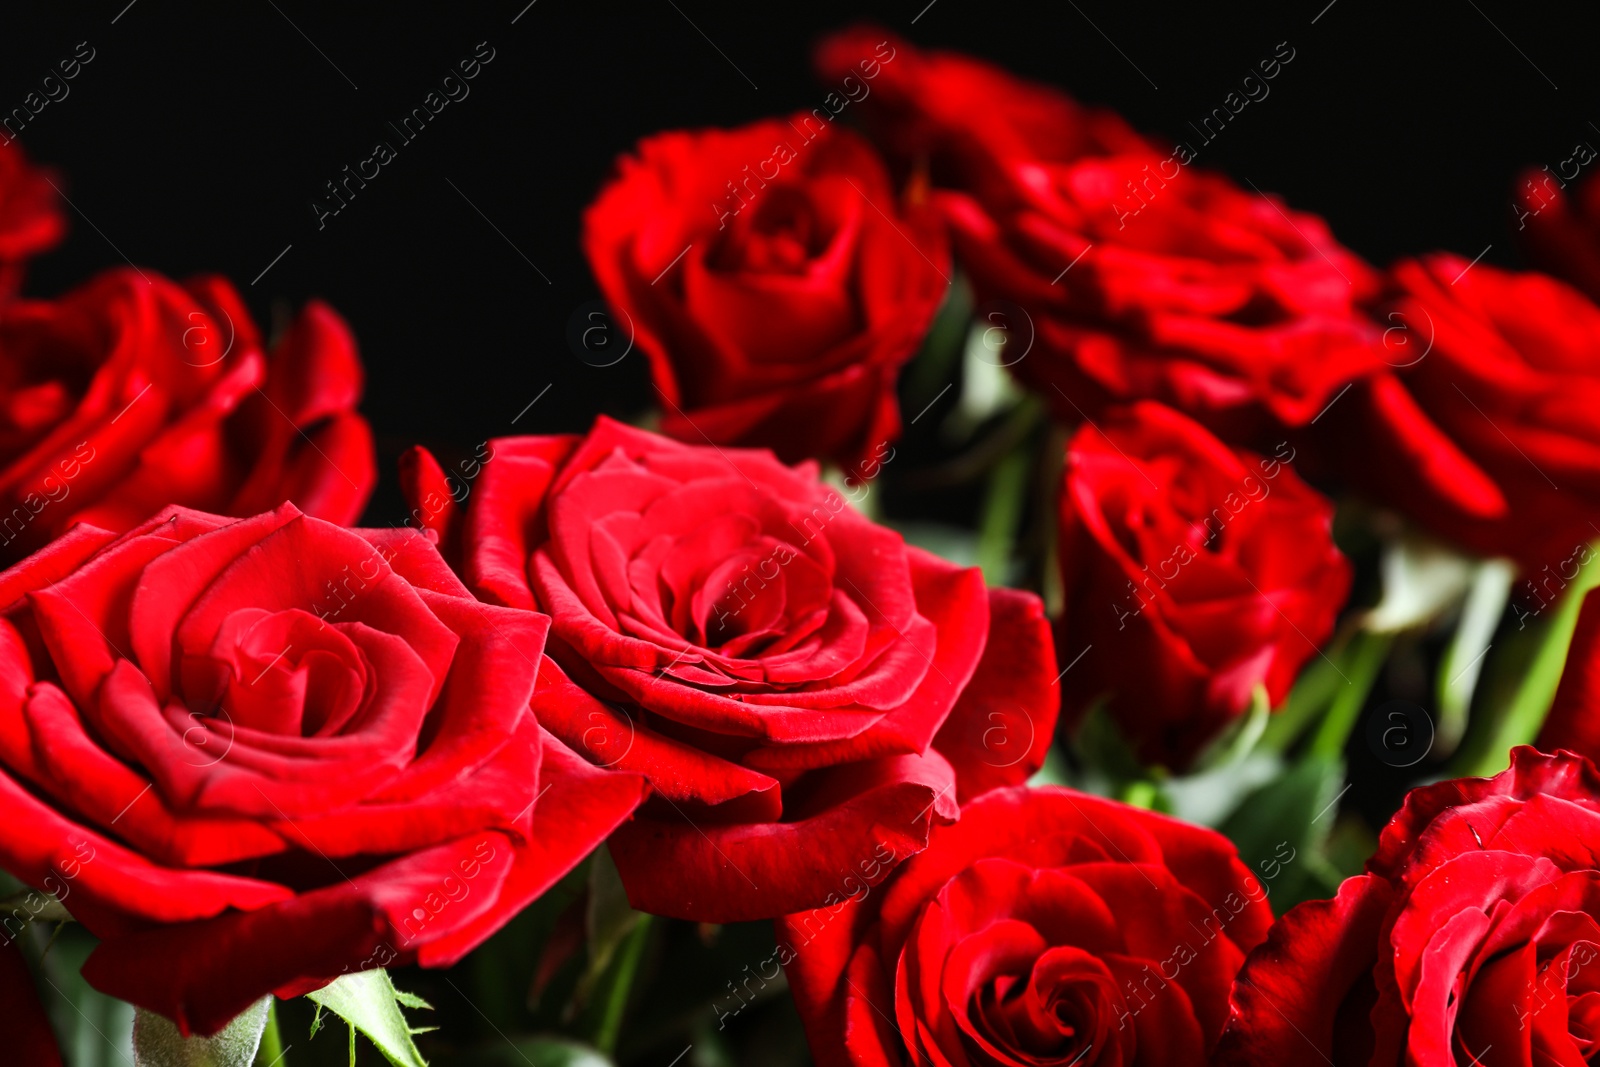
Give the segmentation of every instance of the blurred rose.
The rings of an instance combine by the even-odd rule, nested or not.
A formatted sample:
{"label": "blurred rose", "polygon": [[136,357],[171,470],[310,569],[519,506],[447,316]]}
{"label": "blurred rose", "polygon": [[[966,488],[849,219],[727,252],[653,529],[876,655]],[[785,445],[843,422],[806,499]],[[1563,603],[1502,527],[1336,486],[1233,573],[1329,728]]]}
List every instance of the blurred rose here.
{"label": "blurred rose", "polygon": [[65,222],[56,191],[51,184],[47,173],[32,166],[13,140],[0,141],[0,301],[10,297],[18,289],[25,260],[56,245],[65,233]]}
{"label": "blurred rose", "polygon": [[1308,487],[1288,465],[1295,452],[1286,446],[1269,457],[1231,449],[1188,418],[1160,405],[1147,402],[1111,411],[1102,426],[1083,426],[1069,443],[1061,502],[1060,549],[1066,596],[1059,657],[1072,665],[1061,681],[1068,717],[1078,717],[1099,698],[1144,761],[1182,769],[1205,743],[1248,707],[1255,687],[1264,686],[1273,707],[1282,702],[1301,667],[1330,634],[1351,582],[1350,568],[1331,540],[1332,503]]}
{"label": "blurred rose", "polygon": [[1005,185],[1012,160],[1043,159],[1065,162],[1083,157],[1149,150],[1152,146],[1118,115],[1106,109],[1084,107],[1058,90],[1021,79],[989,64],[953,52],[920,50],[894,35],[871,27],[858,27],[825,37],[813,57],[819,78],[827,85],[845,88],[873,73],[860,102],[863,120],[875,140],[882,144],[893,162],[908,169],[925,166],[937,187],[961,189]]}
{"label": "blurred rose", "polygon": [[78,521],[122,532],[172,502],[227,514],[250,514],[290,500],[314,516],[345,525],[358,519],[376,478],[371,431],[356,409],[364,382],[354,338],[340,316],[320,302],[310,302],[269,353],[233,287],[218,277],[199,278],[182,285],[128,268],[104,273],[57,301],[18,300],[0,309],[0,561],[15,561]]}
{"label": "blurred rose", "polygon": [[788,463],[815,456],[853,464],[899,436],[896,382],[900,368],[917,350],[947,289],[950,268],[944,235],[926,206],[902,203],[873,149],[822,111],[763,121],[737,130],[664,133],[642,141],[584,218],[588,258],[624,334],[636,332],[664,405],[663,431],[688,441],[773,448]]}
{"label": "blurred rose", "polygon": [[[1572,284],[1595,301],[1600,301],[1600,181],[1592,174],[1570,188],[1544,170],[1524,174],[1517,191],[1517,236],[1535,266]],[[1588,153],[1588,163],[1595,159],[1592,149]]]}
{"label": "blurred rose", "polygon": [[[1186,143],[1157,147],[1116,118],[972,60],[939,52],[923,54],[896,41],[897,57],[862,106],[906,165],[930,167],[935,203],[951,226],[958,262],[970,273],[978,298],[1033,342],[1024,356],[1006,356],[1014,373],[1039,390],[1068,421],[1095,416],[1109,402],[1154,398],[1189,414],[1232,442],[1261,444],[1282,427],[1307,425],[1351,381],[1383,369],[1373,346],[1380,332],[1359,314],[1359,303],[1375,289],[1375,273],[1333,239],[1324,222],[1191,166],[1198,150]],[[826,41],[818,55],[824,77],[832,79],[865,30]]]}
{"label": "blurred rose", "polygon": [[1393,340],[1383,351],[1396,369],[1354,387],[1317,427],[1316,447],[1324,460],[1333,460],[1351,485],[1425,524],[1440,538],[1482,554],[1510,556],[1535,571],[1560,565],[1600,533],[1600,359],[1600,309],[1571,287],[1541,274],[1510,272],[1443,253],[1397,264],[1378,312]]}

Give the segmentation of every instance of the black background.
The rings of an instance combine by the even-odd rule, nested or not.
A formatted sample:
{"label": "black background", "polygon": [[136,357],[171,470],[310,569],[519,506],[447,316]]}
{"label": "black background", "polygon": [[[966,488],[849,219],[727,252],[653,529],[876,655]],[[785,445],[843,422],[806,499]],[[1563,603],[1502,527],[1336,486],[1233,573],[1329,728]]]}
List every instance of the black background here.
{"label": "black background", "polygon": [[[628,4],[552,0],[436,5],[314,5],[302,0],[244,0],[224,7],[114,0],[7,12],[0,36],[0,114],[8,113],[84,41],[96,57],[21,134],[31,157],[57,169],[73,204],[68,242],[33,265],[27,291],[49,297],[126,261],[176,277],[211,271],[231,277],[263,324],[313,296],[327,300],[351,322],[369,372],[365,409],[378,434],[383,481],[368,520],[388,525],[404,516],[394,480],[394,457],[419,441],[448,456],[503,433],[582,430],[599,411],[631,417],[651,396],[638,353],[602,370],[579,361],[566,339],[574,313],[599,296],[579,248],[580,216],[617,157],[643,135],[678,126],[732,125],[820,103],[827,91],[809,73],[809,49],[821,33],[867,19],[924,46],[959,48],[1122,112],[1139,128],[1190,140],[1188,129],[1286,41],[1296,57],[1198,160],[1327,217],[1345,244],[1377,263],[1435,248],[1515,266],[1511,189],[1519,169],[1566,160],[1579,140],[1600,146],[1600,107],[1592,1],[1530,5],[1504,0],[1352,0],[1170,5],[1104,0],[999,5],[975,0],[915,0],[862,6],[651,0]],[[495,58],[413,143],[402,146],[386,124],[408,112],[483,41]],[[344,167],[366,159],[379,139],[397,145],[400,154],[320,231],[311,205]],[[1352,768],[1376,823],[1393,809],[1406,774],[1387,776],[1368,757]],[[696,942],[673,944],[673,984],[690,985]],[[756,1012],[743,1027],[792,1045],[799,1037]],[[445,1033],[485,1028],[460,1004]],[[715,991],[727,967],[706,964]],[[651,1061],[675,1048],[642,1044]]]}
{"label": "black background", "polygon": [[[8,13],[0,45],[0,112],[10,111],[85,40],[96,57],[21,134],[31,156],[60,170],[73,205],[69,241],[34,267],[28,291],[51,296],[125,260],[177,277],[215,271],[233,278],[262,322],[314,295],[330,301],[355,327],[369,375],[365,409],[378,431],[384,480],[371,520],[399,517],[392,461],[411,442],[452,451],[504,433],[582,430],[598,411],[635,414],[651,397],[638,353],[605,370],[580,363],[565,338],[574,311],[598,295],[578,245],[581,214],[618,155],[645,134],[677,126],[732,125],[822,101],[808,66],[810,45],[824,32],[865,18],[923,45],[959,48],[1119,110],[1140,128],[1180,137],[1285,40],[1296,58],[1199,158],[1328,218],[1344,243],[1377,262],[1435,247],[1514,264],[1510,189],[1521,166],[1562,162],[1580,139],[1600,144],[1594,28],[1579,2],[1531,6],[1503,0],[1305,0],[1268,4],[1029,3],[923,0],[856,6],[656,0],[627,4],[548,0],[438,5],[313,5],[300,0],[253,0],[210,6],[119,0]],[[496,57],[414,142],[402,147],[386,125],[411,109],[484,40]],[[400,155],[320,231],[311,204],[343,167],[364,160],[380,138],[396,144]]]}

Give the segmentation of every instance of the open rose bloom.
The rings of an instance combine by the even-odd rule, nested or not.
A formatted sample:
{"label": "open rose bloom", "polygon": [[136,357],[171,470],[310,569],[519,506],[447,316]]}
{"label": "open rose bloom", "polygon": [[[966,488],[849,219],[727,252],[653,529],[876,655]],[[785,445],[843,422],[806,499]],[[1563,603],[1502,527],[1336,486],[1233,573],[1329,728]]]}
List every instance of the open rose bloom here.
{"label": "open rose bloom", "polygon": [[779,946],[818,1063],[824,1067],[885,1067],[1114,1064],[1132,1067],[1204,1064],[1227,1020],[1226,990],[1248,951],[1261,941],[1271,920],[1266,887],[1219,834],[1114,802],[1055,788],[996,790],[964,808],[959,824],[939,829],[926,851],[906,862],[887,882],[838,905],[786,917],[777,927]]}
{"label": "open rose bloom", "polygon": [[80,521],[121,532],[171,504],[245,516],[291,500],[309,514],[337,523],[352,523],[359,517],[377,477],[371,430],[357,410],[365,377],[350,328],[328,305],[311,301],[269,351],[234,288],[220,277],[198,278],[182,285],[126,267],[103,274],[58,300],[19,300],[0,307],[0,562],[14,562]]}
{"label": "open rose bloom", "polygon": [[[1031,339],[1030,351],[1010,368],[1071,421],[1094,416],[1108,404],[1152,398],[1184,411],[1233,442],[1252,443],[1283,426],[1305,426],[1350,381],[1382,370],[1373,345],[1381,333],[1360,314],[1360,303],[1376,289],[1377,273],[1337,243],[1323,221],[1194,165],[1194,147],[1159,145],[1110,112],[1084,107],[1056,90],[1021,80],[974,59],[896,42],[897,55],[862,106],[906,167],[928,166],[935,204],[951,231],[955,254],[984,305],[1010,311],[1012,329]],[[824,78],[834,80],[874,34],[860,30],[828,39],[816,53]]]}
{"label": "open rose bloom", "polygon": [[300,994],[345,973],[404,961],[444,967],[464,955],[591,851],[640,802],[642,779],[592,768],[543,729],[531,701],[549,621],[539,614],[480,603],[469,595],[418,531],[347,531],[286,506],[239,521],[174,507],[121,535],[83,525],[0,577],[0,798],[8,814],[0,828],[0,865],[37,888],[53,892],[101,941],[83,970],[94,987],[167,1016],[185,1030],[212,1032],[265,993]]}
{"label": "open rose bloom", "polygon": [[1339,1067],[1373,1064],[1584,1064],[1600,1049],[1600,827],[1600,776],[1591,762],[1568,752],[1548,755],[1523,747],[1512,754],[1512,767],[1494,778],[1450,781],[1414,790],[1383,834],[1365,873],[1345,882],[1335,899],[1302,905],[1284,916],[1239,976],[1220,1064],[1327,1062]]}
{"label": "open rose bloom", "polygon": [[788,468],[767,452],[689,446],[603,419],[585,436],[498,439],[466,510],[456,509],[431,457],[417,456],[411,478],[414,504],[463,547],[460,566],[468,586],[491,602],[546,612],[553,618],[548,656],[541,669],[542,724],[595,763],[646,774],[656,792],[647,806],[610,843],[635,908],[706,921],[764,918],[820,904],[881,840],[900,858],[923,849],[933,826],[956,819],[961,799],[984,788],[1020,781],[1042,761],[1057,713],[1048,625],[1037,597],[1009,590],[986,590],[980,575],[905,544],[900,536],[859,516],[840,493],[819,483],[814,465]]}
{"label": "open rose bloom", "polygon": [[1542,273],[1507,271],[1452,255],[1438,254],[1398,263],[1390,272],[1379,308],[1396,343],[1384,353],[1393,370],[1357,384],[1320,426],[1319,450],[1336,461],[1352,485],[1415,519],[1440,537],[1463,544],[1478,554],[1511,556],[1533,573],[1555,566],[1600,535],[1600,428],[1591,414],[1600,402],[1600,308],[1574,287]]}
{"label": "open rose bloom", "polygon": [[623,335],[634,337],[647,356],[664,409],[663,430],[685,441],[772,448],[789,463],[816,456],[850,464],[899,437],[901,422],[895,390],[899,371],[920,345],[950,282],[948,242],[927,204],[902,204],[882,161],[859,135],[803,113],[730,131],[674,132],[645,140],[585,214],[585,247]]}

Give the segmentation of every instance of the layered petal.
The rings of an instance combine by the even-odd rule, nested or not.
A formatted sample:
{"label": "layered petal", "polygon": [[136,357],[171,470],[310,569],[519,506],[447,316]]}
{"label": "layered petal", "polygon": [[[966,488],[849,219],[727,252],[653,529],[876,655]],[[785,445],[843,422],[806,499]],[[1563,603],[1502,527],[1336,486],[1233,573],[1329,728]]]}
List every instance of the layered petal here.
{"label": "layered petal", "polygon": [[1227,842],[1213,832],[1059,787],[994,789],[964,805],[959,823],[936,827],[927,848],[900,865],[881,885],[864,878],[836,902],[778,921],[778,947],[817,1062],[852,1067],[916,1064],[1157,1065],[1204,1062],[1227,1022],[1229,987],[1248,951],[1262,942],[1271,919],[1262,894]]}
{"label": "layered petal", "polygon": [[0,492],[0,560],[13,563],[79,521],[122,532],[172,503],[234,515],[249,515],[293,500],[311,515],[346,524],[357,518],[376,480],[371,432],[356,410],[362,392],[362,371],[351,332],[332,310],[316,302],[308,306],[278,345],[267,351],[238,294],[222,278],[200,277],[182,285],[130,269],[108,271],[56,301],[16,300],[0,311]]}
{"label": "layered petal", "polygon": [[[926,204],[903,202],[868,143],[820,111],[740,128],[659,134],[640,143],[586,212],[584,241],[591,266],[617,319],[615,329],[588,330],[582,338],[637,342],[647,358],[664,408],[663,430],[686,441],[771,448],[787,461],[826,456],[853,468],[876,461],[901,430],[895,387],[898,370],[917,350],[949,285],[949,254],[944,233]],[[611,359],[611,351],[595,350],[594,360]]]}
{"label": "layered petal", "polygon": [[1332,504],[1306,485],[1289,465],[1294,449],[1264,456],[1230,448],[1181,413],[1154,403],[1140,403],[1079,430],[1069,443],[1061,499],[1061,557],[1067,604],[1060,629],[1060,656],[1069,665],[1061,680],[1066,712],[1073,721],[1099,698],[1144,760],[1180,768],[1248,706],[1259,686],[1278,707],[1304,664],[1330,634],[1350,586],[1351,568],[1332,541]]}
{"label": "layered petal", "polygon": [[[534,705],[549,618],[475,599],[420,532],[344,530],[286,505],[240,521],[172,506],[119,537],[84,525],[0,577],[9,604],[0,620],[0,795],[16,819],[0,832],[0,868],[59,897],[100,942],[83,973],[97,988],[172,1018],[183,1032],[213,1032],[267,992],[298,994],[350,971],[397,963],[448,966],[592,851],[644,798],[643,777],[593,768],[541,728]],[[300,396],[307,412],[343,400]]]}

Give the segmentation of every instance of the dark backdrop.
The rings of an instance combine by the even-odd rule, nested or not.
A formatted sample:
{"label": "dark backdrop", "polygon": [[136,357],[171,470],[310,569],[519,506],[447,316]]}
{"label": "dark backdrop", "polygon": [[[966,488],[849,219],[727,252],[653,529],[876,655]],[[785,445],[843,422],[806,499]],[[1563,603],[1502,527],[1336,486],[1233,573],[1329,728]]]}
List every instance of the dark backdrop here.
{"label": "dark backdrop", "polygon": [[[820,33],[867,17],[922,45],[962,48],[1121,111],[1139,127],[1181,137],[1285,41],[1295,59],[1203,152],[1201,161],[1328,217],[1344,242],[1376,262],[1435,247],[1514,265],[1510,192],[1515,173],[1530,162],[1558,166],[1580,139],[1600,146],[1593,0],[1531,5],[1510,0],[1333,0],[1155,5],[1137,0],[1074,0],[1006,6],[975,0],[901,0],[853,8],[823,2],[715,4],[707,0],[497,0],[491,3],[327,5],[300,0],[246,0],[202,6],[155,0],[12,6],[0,21],[0,116],[19,105],[63,59],[95,56],[21,134],[28,151],[63,174],[74,227],[64,247],[36,264],[28,288],[50,296],[125,260],[178,277],[211,270],[233,278],[262,322],[315,295],[333,303],[355,327],[369,374],[366,410],[378,432],[384,478],[370,521],[393,524],[404,515],[393,480],[394,457],[417,441],[448,455],[496,434],[580,430],[600,411],[633,415],[650,396],[638,354],[604,370],[581,363],[567,342],[568,321],[598,295],[578,246],[580,216],[617,154],[651,131],[684,125],[729,125],[822,102],[808,69],[809,46]],[[408,112],[482,42],[495,57],[413,142],[402,146],[386,125]],[[312,203],[381,139],[397,144],[398,156],[320,229]],[[1357,797],[1376,826],[1393,810],[1411,772],[1391,772],[1352,744]],[[404,980],[449,1008],[445,1033],[497,1039],[435,980]],[[694,965],[719,995],[726,963],[695,963],[698,942],[684,934],[672,947],[674,987]],[[751,1013],[748,1030],[764,1034],[768,1015]]]}
{"label": "dark backdrop", "polygon": [[[244,0],[224,6],[116,0],[8,12],[0,44],[0,112],[9,111],[85,41],[95,56],[21,134],[30,154],[62,171],[74,206],[69,242],[36,265],[29,289],[50,295],[124,259],[177,276],[212,270],[232,277],[261,318],[315,295],[332,302],[355,326],[370,377],[365,408],[378,430],[385,481],[373,519],[397,518],[393,456],[416,440],[452,450],[507,431],[580,429],[600,410],[631,414],[649,395],[638,354],[607,370],[580,363],[565,340],[572,313],[597,294],[578,246],[581,212],[617,155],[646,133],[681,125],[733,124],[822,101],[808,70],[808,49],[819,33],[867,17],[921,44],[962,48],[1121,111],[1140,127],[1180,136],[1285,41],[1296,58],[1202,155],[1202,161],[1327,216],[1344,242],[1378,262],[1433,247],[1512,264],[1510,186],[1521,165],[1562,162],[1579,139],[1600,145],[1594,26],[1578,22],[1591,3],[1520,4],[1507,0],[1353,0],[1171,5],[1097,0],[1002,5],[974,0],[915,0],[859,6],[674,0],[315,5],[302,0]],[[385,124],[407,113],[482,41],[495,57],[414,141],[403,146]],[[397,144],[399,156],[320,229],[311,203],[381,138]]]}

